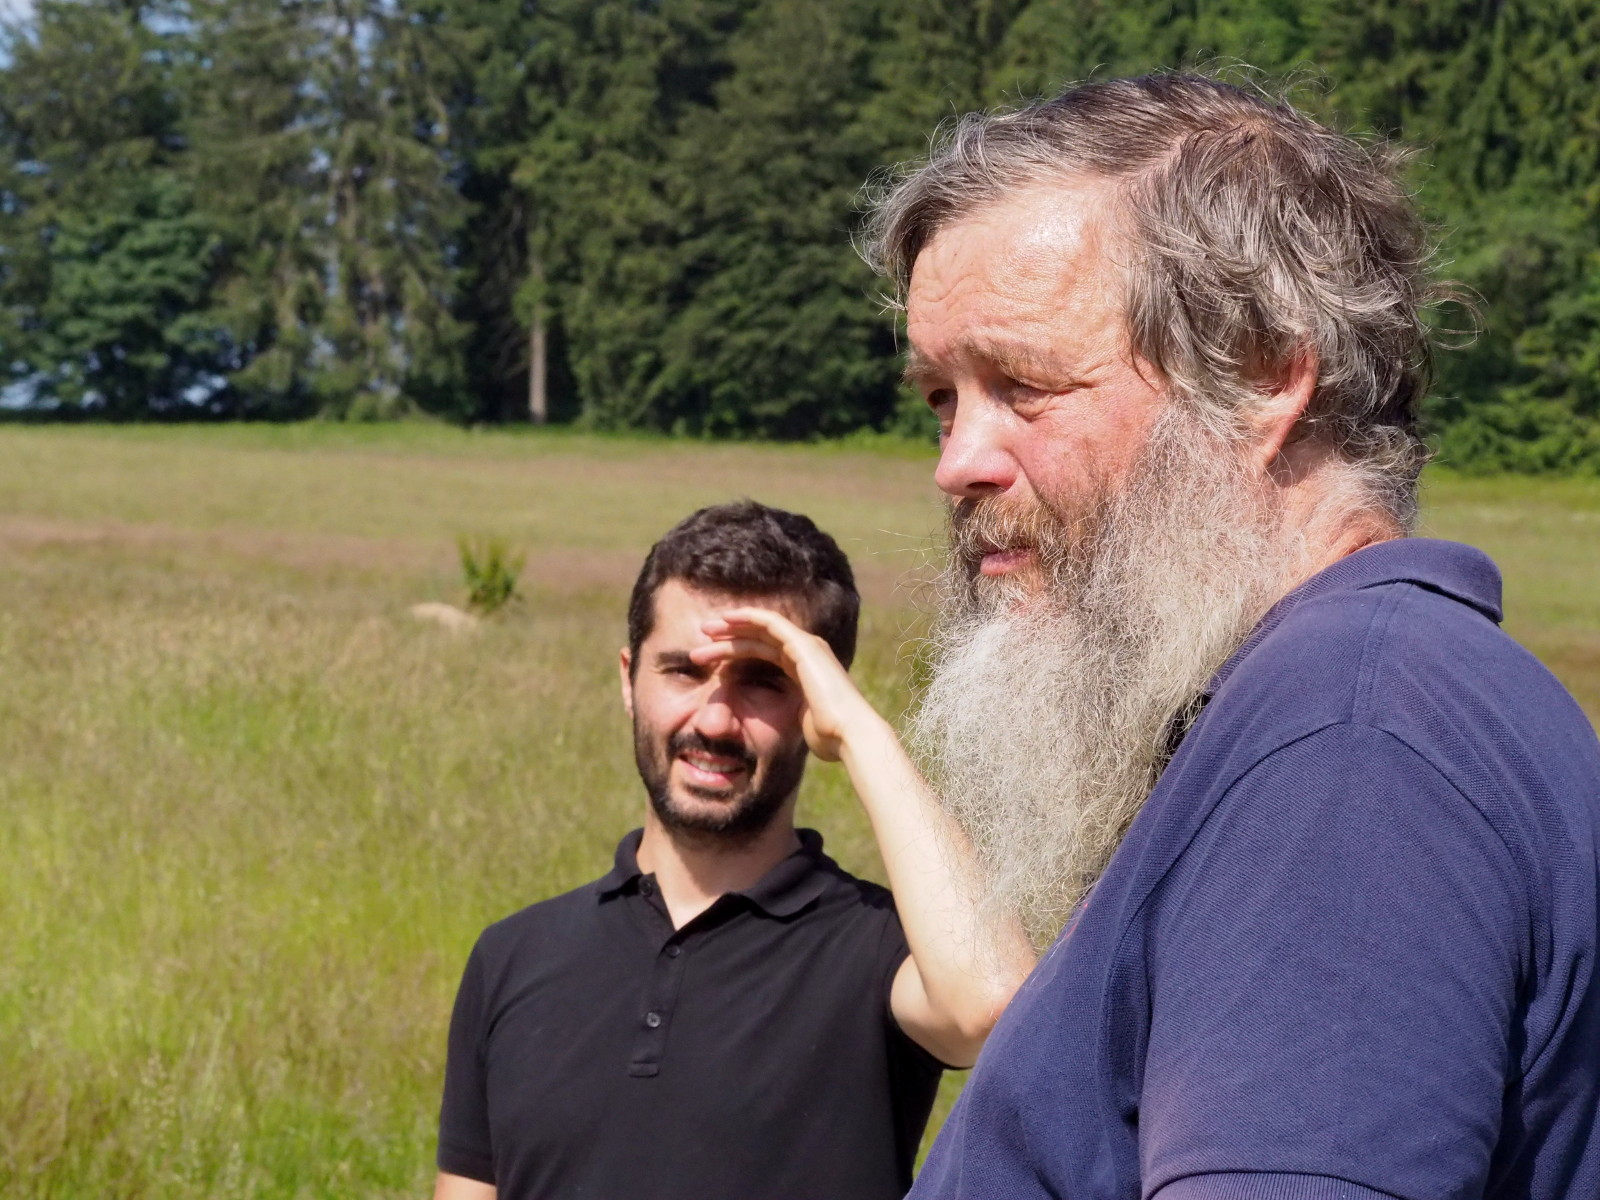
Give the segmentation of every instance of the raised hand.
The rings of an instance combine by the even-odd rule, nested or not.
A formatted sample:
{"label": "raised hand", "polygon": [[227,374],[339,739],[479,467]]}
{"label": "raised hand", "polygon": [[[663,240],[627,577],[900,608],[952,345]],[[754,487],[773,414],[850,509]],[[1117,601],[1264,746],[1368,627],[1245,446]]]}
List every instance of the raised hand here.
{"label": "raised hand", "polygon": [[701,627],[713,643],[691,650],[691,659],[704,666],[744,658],[757,658],[777,665],[799,685],[806,703],[802,729],[811,751],[824,761],[839,761],[852,731],[881,722],[824,639],[805,630],[777,612],[756,607],[741,607],[724,612]]}
{"label": "raised hand", "polygon": [[806,706],[802,723],[808,744],[818,758],[843,762],[874,830],[911,951],[897,971],[890,996],[891,1010],[903,1031],[947,1064],[970,1065],[999,1013],[1033,965],[1032,949],[1016,921],[979,910],[971,845],[944,812],[900,744],[891,725],[872,709],[825,641],[778,613],[755,606],[728,610],[701,627],[712,641],[689,652],[702,665],[756,658],[777,666],[800,686]]}

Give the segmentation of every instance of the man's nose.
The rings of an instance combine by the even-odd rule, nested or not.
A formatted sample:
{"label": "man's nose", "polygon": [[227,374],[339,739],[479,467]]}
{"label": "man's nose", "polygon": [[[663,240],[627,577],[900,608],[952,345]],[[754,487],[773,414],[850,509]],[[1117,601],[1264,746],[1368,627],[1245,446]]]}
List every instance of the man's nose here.
{"label": "man's nose", "polygon": [[937,487],[954,498],[976,498],[1009,490],[1017,478],[1016,462],[1007,448],[1005,429],[1008,410],[981,397],[970,399],[963,397],[957,403],[952,423],[942,439],[940,457],[935,473]]}
{"label": "man's nose", "polygon": [[739,733],[739,721],[729,698],[724,693],[724,688],[716,687],[696,712],[693,724],[696,731],[706,738],[714,740],[725,740],[736,737]]}

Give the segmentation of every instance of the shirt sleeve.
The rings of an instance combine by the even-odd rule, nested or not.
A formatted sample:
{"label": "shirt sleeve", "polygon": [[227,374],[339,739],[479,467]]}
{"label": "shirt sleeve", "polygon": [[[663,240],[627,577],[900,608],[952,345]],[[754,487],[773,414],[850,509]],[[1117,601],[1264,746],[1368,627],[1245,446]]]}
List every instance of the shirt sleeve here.
{"label": "shirt sleeve", "polygon": [[946,1070],[965,1070],[944,1063],[922,1046],[901,1027],[894,1013],[892,1000],[894,983],[901,967],[910,956],[910,948],[896,912],[892,907],[881,931],[876,955],[879,1009],[890,1031],[892,1050],[906,1062],[909,1070],[936,1078]]}
{"label": "shirt sleeve", "polygon": [[483,979],[482,945],[481,940],[469,957],[455,1001],[449,1031],[437,1157],[438,1170],[491,1184],[495,1183],[492,1147],[488,1118],[487,1087],[483,1049],[486,995]]}
{"label": "shirt sleeve", "polygon": [[1166,1200],[1432,1200],[1484,1195],[1507,1089],[1515,1076],[1514,1017],[1531,922],[1526,887],[1497,831],[1441,774],[1397,738],[1374,728],[1342,724],[1280,749],[1231,787],[1159,889],[1151,916],[1150,1025],[1138,1114],[1144,1197]]}

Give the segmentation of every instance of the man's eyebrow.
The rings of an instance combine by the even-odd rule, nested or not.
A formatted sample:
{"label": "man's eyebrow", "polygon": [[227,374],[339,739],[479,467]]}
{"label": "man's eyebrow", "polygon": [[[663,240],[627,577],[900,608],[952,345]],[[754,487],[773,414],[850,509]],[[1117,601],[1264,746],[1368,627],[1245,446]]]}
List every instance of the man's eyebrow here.
{"label": "man's eyebrow", "polygon": [[686,651],[678,650],[664,650],[657,653],[655,657],[655,666],[660,667],[694,666],[693,660]]}
{"label": "man's eyebrow", "polygon": [[914,386],[937,373],[937,369],[928,358],[913,346],[908,348],[904,367],[901,376],[902,383],[908,386]]}
{"label": "man's eyebrow", "polygon": [[[1044,362],[1031,344],[1023,341],[1011,340],[997,340],[976,337],[962,339],[955,347],[957,358],[990,361],[1011,376],[1028,375],[1040,370]],[[941,374],[941,368],[929,357],[921,353],[914,345],[907,350],[902,379],[907,385],[914,385]]]}

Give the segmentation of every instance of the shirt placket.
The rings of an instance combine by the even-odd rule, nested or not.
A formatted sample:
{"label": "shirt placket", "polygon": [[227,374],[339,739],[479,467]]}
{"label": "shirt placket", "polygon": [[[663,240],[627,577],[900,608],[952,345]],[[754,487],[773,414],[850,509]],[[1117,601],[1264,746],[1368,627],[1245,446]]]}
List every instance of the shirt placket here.
{"label": "shirt placket", "polygon": [[[686,944],[694,925],[673,931],[669,917],[664,924],[669,934],[659,943],[643,995],[628,1070],[630,1076],[640,1078],[654,1077],[659,1073],[687,961]],[[665,917],[665,907],[652,880],[647,877],[640,881],[640,894]]]}

